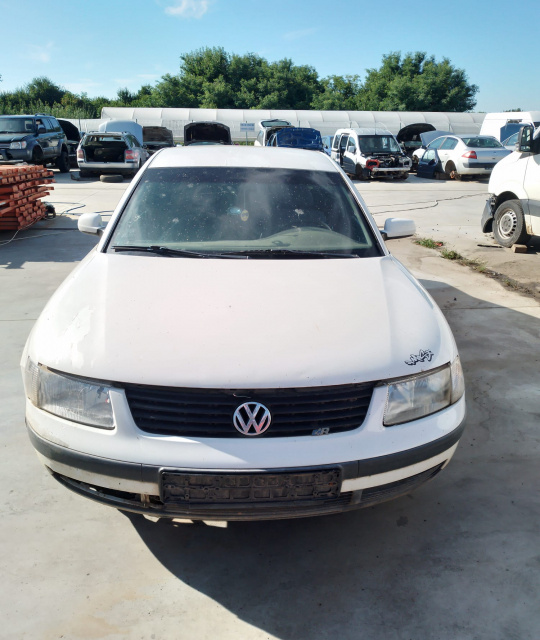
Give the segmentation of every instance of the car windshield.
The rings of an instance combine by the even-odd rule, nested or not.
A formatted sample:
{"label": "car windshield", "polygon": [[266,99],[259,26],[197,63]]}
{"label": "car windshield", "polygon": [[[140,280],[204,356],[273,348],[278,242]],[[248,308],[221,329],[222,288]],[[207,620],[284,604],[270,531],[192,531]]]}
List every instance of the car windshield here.
{"label": "car windshield", "polygon": [[381,255],[381,250],[361,209],[340,174],[333,172],[271,168],[209,167],[179,167],[175,168],[150,168],[146,170],[124,210],[108,245],[108,251],[149,248],[172,249],[218,256],[237,254],[242,256],[265,257],[316,257],[318,251],[326,256],[369,257]]}
{"label": "car windshield", "polygon": [[31,118],[24,118],[17,117],[13,118],[0,118],[0,133],[34,133],[36,128],[34,120]]}
{"label": "car windshield", "polygon": [[392,136],[384,135],[369,135],[365,136],[363,135],[358,137],[361,151],[365,154],[380,153],[396,153],[400,151],[400,147]]}
{"label": "car windshield", "polygon": [[499,141],[494,138],[490,137],[477,137],[462,138],[463,142],[467,147],[478,148],[500,148],[503,146]]}

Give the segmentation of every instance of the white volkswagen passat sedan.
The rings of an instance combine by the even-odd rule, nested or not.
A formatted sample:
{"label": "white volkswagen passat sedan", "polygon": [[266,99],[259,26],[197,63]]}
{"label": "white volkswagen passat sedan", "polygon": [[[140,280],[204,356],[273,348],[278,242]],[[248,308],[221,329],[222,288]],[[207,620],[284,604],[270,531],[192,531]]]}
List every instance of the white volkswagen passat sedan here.
{"label": "white volkswagen passat sedan", "polygon": [[[367,207],[345,174],[325,155],[285,148],[202,147],[157,152],[133,180],[105,230],[97,213],[80,217],[80,230],[101,235],[99,243],[52,296],[28,339],[21,362],[27,396],[26,419],[30,440],[54,478],[77,493],[121,509],[158,516],[229,520],[283,518],[333,513],[369,505],[406,493],[437,474],[451,459],[462,433],[465,411],[463,376],[454,338],[439,308],[412,275],[389,253]],[[411,234],[410,221],[388,219],[386,236]]]}

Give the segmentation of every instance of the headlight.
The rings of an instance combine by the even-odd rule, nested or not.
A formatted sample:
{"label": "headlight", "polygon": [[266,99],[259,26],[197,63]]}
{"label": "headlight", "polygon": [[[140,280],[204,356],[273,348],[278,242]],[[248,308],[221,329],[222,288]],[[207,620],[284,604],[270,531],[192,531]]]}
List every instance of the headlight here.
{"label": "headlight", "polygon": [[43,410],[71,421],[83,424],[106,429],[112,429],[114,425],[112,409],[109,394],[110,388],[101,384],[54,372],[41,365],[36,366],[29,358],[25,368],[24,380],[26,393],[33,404]]}
{"label": "headlight", "polygon": [[437,412],[458,401],[464,395],[464,380],[459,355],[450,366],[449,364],[430,372],[426,372],[390,383],[387,388],[387,399],[383,422],[385,426],[397,425],[424,417]]}
{"label": "headlight", "polygon": [[10,149],[25,149],[27,145],[27,142],[25,141],[20,141],[16,142],[11,142],[10,147]]}

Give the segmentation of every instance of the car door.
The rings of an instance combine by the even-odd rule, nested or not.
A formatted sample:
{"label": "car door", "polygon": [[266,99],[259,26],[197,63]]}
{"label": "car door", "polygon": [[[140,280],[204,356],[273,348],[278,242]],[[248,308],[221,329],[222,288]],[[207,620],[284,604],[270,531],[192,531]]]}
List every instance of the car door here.
{"label": "car door", "polygon": [[418,162],[417,173],[417,177],[428,178],[435,178],[436,172],[441,170],[440,165],[440,161],[437,150],[428,148]]}
{"label": "car door", "polygon": [[63,130],[60,125],[56,119],[51,117],[52,118],[45,118],[50,124],[52,128],[52,132],[50,142],[51,150],[51,154],[56,157],[60,156],[61,150],[61,146],[64,139],[64,134]]}
{"label": "car door", "polygon": [[444,168],[447,162],[451,159],[456,163],[453,157],[453,151],[456,147],[458,143],[458,139],[453,137],[446,137],[439,146],[437,150],[437,154],[442,167]]}
{"label": "car door", "polygon": [[347,145],[349,139],[349,135],[347,134],[343,134],[340,140],[338,154],[339,152],[338,162],[340,166],[343,166],[343,161],[344,155]]}
{"label": "car door", "polygon": [[347,140],[347,144],[343,153],[342,166],[343,170],[347,173],[353,175],[356,173],[356,162],[357,142],[354,137],[355,136],[350,135]]}
{"label": "car door", "polygon": [[340,146],[341,134],[339,135],[335,135],[332,144],[330,156],[337,164],[340,164],[340,151],[339,153]]}

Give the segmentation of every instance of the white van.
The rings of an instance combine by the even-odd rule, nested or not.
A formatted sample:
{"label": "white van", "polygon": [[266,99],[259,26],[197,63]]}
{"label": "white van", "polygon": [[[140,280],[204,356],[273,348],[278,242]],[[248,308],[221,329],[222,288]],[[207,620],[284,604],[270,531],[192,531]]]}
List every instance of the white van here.
{"label": "white van", "polygon": [[540,236],[540,126],[535,131],[531,125],[525,125],[519,135],[515,151],[498,162],[491,173],[488,190],[490,197],[486,203],[482,219],[482,231],[486,233],[492,231],[497,242],[504,247],[510,247],[514,244],[526,244],[532,236]]}
{"label": "white van", "polygon": [[502,142],[515,133],[525,124],[531,124],[536,128],[540,126],[540,111],[533,111],[529,112],[513,112],[491,113],[487,113],[481,127],[480,134],[493,136]]}
{"label": "white van", "polygon": [[335,161],[348,174],[359,180],[365,180],[377,177],[407,179],[411,166],[411,160],[402,149],[395,137],[391,132],[383,128],[367,128],[339,129],[335,134],[332,145],[331,156]]}

